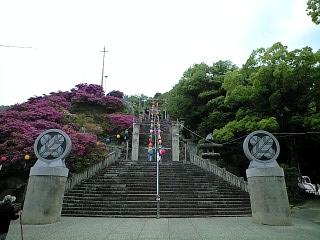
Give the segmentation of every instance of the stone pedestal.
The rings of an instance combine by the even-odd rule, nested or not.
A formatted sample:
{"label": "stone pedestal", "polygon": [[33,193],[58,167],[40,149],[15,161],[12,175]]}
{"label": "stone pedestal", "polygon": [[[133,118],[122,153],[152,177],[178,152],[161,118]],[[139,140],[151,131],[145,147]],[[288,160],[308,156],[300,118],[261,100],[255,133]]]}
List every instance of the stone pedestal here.
{"label": "stone pedestal", "polygon": [[251,205],[253,221],[254,223],[272,225],[279,225],[284,226],[292,224],[289,211],[289,204],[285,182],[283,169],[279,167],[271,167],[269,168],[253,168],[247,169],[246,173],[248,180],[248,188],[250,196]]}
{"label": "stone pedestal", "polygon": [[62,206],[65,188],[66,183],[68,174],[68,169],[61,167],[33,167],[31,169],[24,204],[22,218],[22,223],[25,224],[35,225],[39,224],[48,224],[60,221],[61,217]]}

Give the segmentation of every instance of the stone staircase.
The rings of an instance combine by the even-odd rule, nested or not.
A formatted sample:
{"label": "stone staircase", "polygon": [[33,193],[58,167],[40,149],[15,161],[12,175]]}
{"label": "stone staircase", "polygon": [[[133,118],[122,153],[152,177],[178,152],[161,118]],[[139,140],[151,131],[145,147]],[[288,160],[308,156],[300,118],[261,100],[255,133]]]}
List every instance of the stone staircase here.
{"label": "stone staircase", "polygon": [[[132,161],[121,161],[99,172],[94,176],[78,185],[74,188],[66,193],[64,197],[62,215],[67,216],[134,217],[157,217],[156,186],[156,162]],[[174,162],[160,162],[160,217],[194,217],[217,216],[251,216],[251,211],[249,194],[229,184],[218,177],[190,163]]]}

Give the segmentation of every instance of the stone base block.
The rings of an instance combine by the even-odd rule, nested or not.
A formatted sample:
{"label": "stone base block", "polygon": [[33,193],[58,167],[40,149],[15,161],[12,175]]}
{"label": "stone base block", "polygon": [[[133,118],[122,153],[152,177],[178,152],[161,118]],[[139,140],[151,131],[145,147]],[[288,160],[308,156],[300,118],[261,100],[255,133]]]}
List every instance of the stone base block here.
{"label": "stone base block", "polygon": [[284,169],[276,167],[278,168],[255,168],[247,169],[248,186],[250,197],[252,211],[253,223],[272,225],[279,225],[284,226],[293,224],[290,215],[290,211],[289,204],[286,187],[283,170]]}
{"label": "stone base block", "polygon": [[[28,224],[33,225],[48,224],[60,221],[61,217],[62,206],[66,181],[67,181],[67,177],[66,173],[68,173],[67,168],[35,168],[35,167],[31,169],[24,204],[22,218],[22,224]],[[50,175],[50,173],[54,174],[56,175]]]}

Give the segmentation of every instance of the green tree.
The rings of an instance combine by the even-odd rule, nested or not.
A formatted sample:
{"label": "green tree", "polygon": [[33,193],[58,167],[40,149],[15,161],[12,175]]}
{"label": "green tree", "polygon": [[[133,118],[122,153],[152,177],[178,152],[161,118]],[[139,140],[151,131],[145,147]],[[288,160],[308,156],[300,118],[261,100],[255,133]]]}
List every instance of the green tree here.
{"label": "green tree", "polygon": [[306,8],[307,14],[307,15],[311,16],[312,21],[316,24],[319,25],[320,23],[320,0],[308,0],[307,5],[307,10]]}
{"label": "green tree", "polygon": [[[242,69],[226,74],[223,86],[226,91],[226,96],[225,103],[229,105],[235,114],[234,119],[221,128],[214,131],[214,135],[215,139],[222,142],[229,141],[247,134],[252,131],[261,129],[273,132],[281,131],[290,133],[312,131],[319,129],[319,100],[320,89],[319,85],[320,71],[319,50],[316,54],[308,47],[290,52],[280,43],[275,43],[272,47],[265,49],[262,48],[254,51]],[[297,167],[297,161],[292,138],[287,138],[287,141],[283,143],[288,153],[290,164]]]}
{"label": "green tree", "polygon": [[8,108],[10,107],[8,106],[1,105],[0,107],[0,111],[3,111],[7,109]]}
{"label": "green tree", "polygon": [[143,94],[139,95],[124,96],[124,97],[127,107],[127,113],[130,114],[134,113],[135,116],[139,116],[139,112],[140,114],[144,113],[145,109],[144,108],[149,106],[150,105],[151,107],[151,103],[150,103],[152,98],[149,97]]}
{"label": "green tree", "polygon": [[169,114],[174,118],[179,118],[184,117],[186,120],[185,125],[193,129],[197,129],[202,134],[206,134],[213,131],[217,126],[221,127],[223,120],[229,116],[223,113],[224,108],[220,105],[224,102],[225,91],[222,87],[224,76],[228,71],[232,71],[238,68],[230,61],[219,61],[210,66],[204,63],[194,65],[185,72],[180,80],[168,94],[167,96]]}

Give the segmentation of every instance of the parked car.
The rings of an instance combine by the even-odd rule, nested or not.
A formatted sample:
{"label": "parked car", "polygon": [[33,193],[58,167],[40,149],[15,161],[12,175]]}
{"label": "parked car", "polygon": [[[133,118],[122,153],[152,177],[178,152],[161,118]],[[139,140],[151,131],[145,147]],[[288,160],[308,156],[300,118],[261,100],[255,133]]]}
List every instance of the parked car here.
{"label": "parked car", "polygon": [[308,193],[318,195],[320,195],[320,184],[312,184],[310,178],[307,176],[302,176],[298,178],[298,186],[303,189]]}

